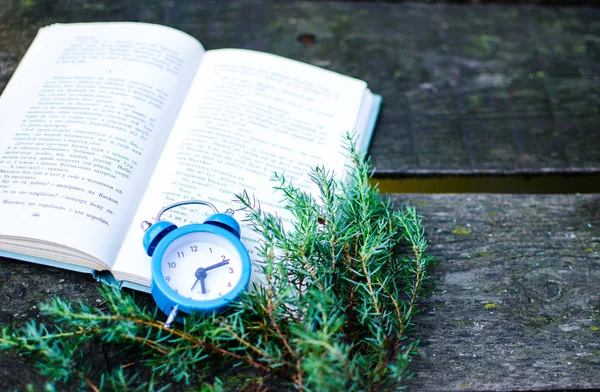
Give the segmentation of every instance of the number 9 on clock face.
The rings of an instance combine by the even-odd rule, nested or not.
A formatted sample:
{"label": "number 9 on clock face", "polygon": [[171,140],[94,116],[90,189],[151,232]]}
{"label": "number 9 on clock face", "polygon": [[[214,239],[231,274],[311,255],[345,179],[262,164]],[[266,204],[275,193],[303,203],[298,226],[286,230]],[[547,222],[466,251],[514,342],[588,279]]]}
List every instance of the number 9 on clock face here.
{"label": "number 9 on clock face", "polygon": [[232,243],[222,236],[207,232],[193,232],[181,236],[170,243],[163,253],[160,265],[163,279],[172,290],[181,296],[196,301],[209,301],[221,298],[231,292],[240,284],[243,269],[242,258],[238,250]]}

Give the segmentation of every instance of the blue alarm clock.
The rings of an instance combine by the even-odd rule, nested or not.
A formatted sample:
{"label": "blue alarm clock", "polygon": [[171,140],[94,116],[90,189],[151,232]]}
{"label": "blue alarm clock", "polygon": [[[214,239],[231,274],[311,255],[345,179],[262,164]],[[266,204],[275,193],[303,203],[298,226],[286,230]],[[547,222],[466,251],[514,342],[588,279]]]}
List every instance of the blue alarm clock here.
{"label": "blue alarm clock", "polygon": [[[248,286],[251,274],[251,264],[248,252],[240,240],[240,225],[233,217],[233,210],[229,209],[224,213],[219,213],[211,203],[199,200],[190,200],[172,204],[162,209],[158,214],[155,223],[143,222],[142,227],[146,232],[143,239],[143,245],[148,255],[152,257],[151,263],[152,280],[151,293],[158,306],[168,317],[164,327],[169,328],[179,312],[187,313],[214,311],[222,309],[235,300]],[[201,224],[191,224],[179,227],[172,223],[160,219],[164,213],[173,208],[192,204],[198,204],[211,207],[215,212]]]}

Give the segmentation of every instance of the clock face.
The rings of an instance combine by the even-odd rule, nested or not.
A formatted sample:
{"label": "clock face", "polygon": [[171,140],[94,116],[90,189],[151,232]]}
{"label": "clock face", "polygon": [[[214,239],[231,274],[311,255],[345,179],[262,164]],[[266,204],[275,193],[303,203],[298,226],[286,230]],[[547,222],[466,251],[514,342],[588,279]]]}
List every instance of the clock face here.
{"label": "clock face", "polygon": [[226,239],[216,234],[204,232],[193,232],[181,236],[174,240],[166,249],[163,255],[160,266],[163,277],[169,287],[183,297],[198,301],[206,301],[220,298],[235,288],[242,278],[242,261],[240,255],[234,246]]}

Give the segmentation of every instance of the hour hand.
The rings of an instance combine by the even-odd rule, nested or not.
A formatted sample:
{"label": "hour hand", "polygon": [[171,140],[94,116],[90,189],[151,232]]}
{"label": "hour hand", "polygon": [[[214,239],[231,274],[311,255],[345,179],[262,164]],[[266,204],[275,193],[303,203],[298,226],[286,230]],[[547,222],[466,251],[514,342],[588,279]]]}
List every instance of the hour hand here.
{"label": "hour hand", "polygon": [[194,284],[191,289],[191,291],[193,290],[196,284],[200,281],[202,293],[206,295],[205,280],[206,276],[207,278],[206,269],[204,268],[198,268],[198,269],[195,274],[196,280]]}
{"label": "hour hand", "polygon": [[201,290],[202,294],[206,294],[205,282],[204,279],[201,279],[200,282],[201,286]]}

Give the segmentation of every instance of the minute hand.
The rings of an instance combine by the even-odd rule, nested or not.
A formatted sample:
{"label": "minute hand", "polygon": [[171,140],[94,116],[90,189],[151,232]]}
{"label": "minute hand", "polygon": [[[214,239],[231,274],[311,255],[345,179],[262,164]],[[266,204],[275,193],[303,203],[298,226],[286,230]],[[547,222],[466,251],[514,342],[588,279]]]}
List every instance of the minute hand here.
{"label": "minute hand", "polygon": [[210,266],[204,268],[204,271],[207,271],[218,268],[222,266],[228,265],[229,263],[229,261],[223,261],[221,262],[220,262]]}

